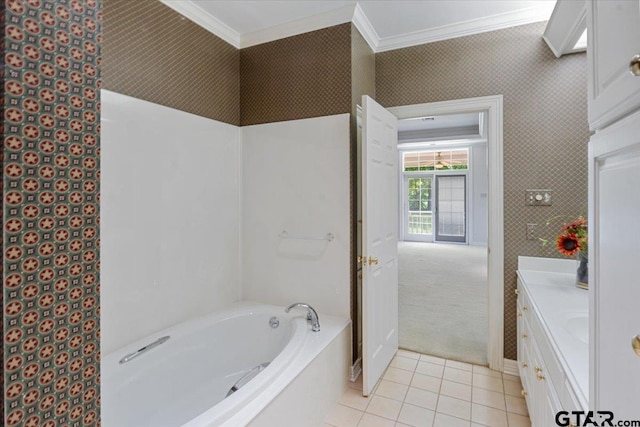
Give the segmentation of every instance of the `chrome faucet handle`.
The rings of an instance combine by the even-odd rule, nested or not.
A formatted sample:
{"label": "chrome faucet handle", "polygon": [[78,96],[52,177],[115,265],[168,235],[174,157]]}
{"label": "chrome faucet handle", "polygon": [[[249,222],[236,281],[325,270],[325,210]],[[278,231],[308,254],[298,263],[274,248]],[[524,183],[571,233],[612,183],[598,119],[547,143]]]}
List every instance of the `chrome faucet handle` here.
{"label": "chrome faucet handle", "polygon": [[320,327],[319,318],[316,311],[308,304],[304,303],[295,303],[284,309],[287,314],[292,309],[296,307],[300,307],[307,310],[307,321],[311,324],[313,333],[320,331]]}

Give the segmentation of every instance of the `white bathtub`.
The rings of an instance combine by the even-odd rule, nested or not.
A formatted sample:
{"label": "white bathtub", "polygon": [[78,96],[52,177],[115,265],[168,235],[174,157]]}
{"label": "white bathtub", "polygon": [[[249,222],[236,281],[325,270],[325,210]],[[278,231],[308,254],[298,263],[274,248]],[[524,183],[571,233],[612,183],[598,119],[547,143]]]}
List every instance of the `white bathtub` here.
{"label": "white bathtub", "polygon": [[[346,384],[346,372],[348,361],[348,321],[320,314],[321,332],[313,333],[307,324],[304,310],[297,309],[288,314],[280,307],[241,302],[233,307],[159,332],[104,356],[101,365],[102,426],[107,427],[187,427],[263,425],[276,423],[279,416],[285,421],[291,414],[278,414],[288,407],[282,390],[300,388],[291,384],[298,378],[310,377],[311,387],[316,386],[318,374],[313,374],[313,370],[332,370],[318,375],[337,376],[324,387],[332,389],[322,391],[321,396],[310,396],[310,400],[322,400],[311,404],[309,410],[316,413],[318,405],[329,407],[339,396]],[[251,369],[266,362],[271,364],[236,392],[225,398],[231,387]],[[171,336],[167,341],[122,364],[119,359],[165,336]],[[309,421],[298,425],[318,425],[318,415],[298,414]],[[299,393],[293,392],[291,405],[296,405],[296,413],[300,412]],[[279,321],[279,326],[273,329],[268,322],[274,315]],[[327,364],[325,368],[309,366],[315,359]],[[281,410],[267,409],[275,399]],[[337,347],[324,357],[317,357],[328,348]],[[260,421],[259,414],[264,411],[264,420]],[[306,369],[310,374],[300,375]]]}

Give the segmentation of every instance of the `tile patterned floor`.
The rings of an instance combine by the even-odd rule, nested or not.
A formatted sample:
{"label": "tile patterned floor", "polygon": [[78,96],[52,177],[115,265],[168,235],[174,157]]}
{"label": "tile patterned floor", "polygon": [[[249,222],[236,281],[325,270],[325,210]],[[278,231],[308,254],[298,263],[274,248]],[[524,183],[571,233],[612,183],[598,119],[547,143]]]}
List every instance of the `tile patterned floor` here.
{"label": "tile patterned floor", "polygon": [[349,383],[350,387],[338,402],[321,427],[526,427],[530,427],[526,403],[521,397],[521,384],[519,378],[491,370],[485,367],[444,359],[403,350],[399,350],[371,396],[364,398],[361,393],[362,388],[361,377],[357,383]]}

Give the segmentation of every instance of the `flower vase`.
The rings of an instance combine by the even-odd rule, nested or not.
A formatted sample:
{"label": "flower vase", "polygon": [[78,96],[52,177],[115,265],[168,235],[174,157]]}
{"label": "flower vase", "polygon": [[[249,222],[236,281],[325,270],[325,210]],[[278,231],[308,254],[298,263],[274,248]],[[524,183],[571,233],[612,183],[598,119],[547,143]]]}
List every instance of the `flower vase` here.
{"label": "flower vase", "polygon": [[576,274],[576,287],[583,289],[588,290],[588,257],[587,253],[580,251],[577,257],[579,263]]}

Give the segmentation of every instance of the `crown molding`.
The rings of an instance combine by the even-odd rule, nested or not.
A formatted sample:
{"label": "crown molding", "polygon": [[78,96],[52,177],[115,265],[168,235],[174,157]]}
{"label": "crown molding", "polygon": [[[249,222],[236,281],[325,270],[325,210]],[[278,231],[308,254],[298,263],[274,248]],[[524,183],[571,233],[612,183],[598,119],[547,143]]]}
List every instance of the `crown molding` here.
{"label": "crown molding", "polygon": [[355,26],[373,51],[373,53],[377,51],[380,38],[364,12],[358,3],[356,3],[352,21]]}
{"label": "crown molding", "polygon": [[381,39],[377,45],[376,53],[439,41],[487,32],[548,20],[551,12],[548,8],[534,7],[516,11],[480,18],[411,33],[399,36]]}
{"label": "crown molding", "polygon": [[376,53],[465,36],[548,20],[551,12],[548,8],[536,7],[490,16],[393,37],[381,39],[359,4],[347,6],[261,30],[241,35],[218,19],[205,11],[190,0],[159,0],[164,4],[227,42],[236,48],[240,49],[349,22],[353,23],[371,48]]}
{"label": "crown molding", "polygon": [[219,37],[236,48],[241,48],[241,39],[240,34],[214,16],[208,13],[191,1],[187,0],[178,1],[174,0],[160,0],[160,2],[169,7],[190,20],[208,31]]}
{"label": "crown molding", "polygon": [[349,5],[319,14],[297,20],[285,23],[272,27],[241,35],[240,40],[240,49],[245,48],[313,31],[349,22],[351,22],[354,14],[354,5]]}

